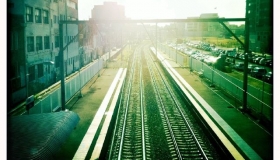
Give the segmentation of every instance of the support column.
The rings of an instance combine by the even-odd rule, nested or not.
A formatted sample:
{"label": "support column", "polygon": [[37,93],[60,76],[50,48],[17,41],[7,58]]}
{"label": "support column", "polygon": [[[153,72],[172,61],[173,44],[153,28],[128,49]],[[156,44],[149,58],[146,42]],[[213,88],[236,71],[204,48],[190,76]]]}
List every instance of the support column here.
{"label": "support column", "polygon": [[248,61],[249,45],[249,25],[248,8],[248,2],[249,4],[248,0],[246,0],[246,12],[245,17],[246,15],[245,19],[246,17],[245,24],[245,37],[244,50],[245,58],[244,63],[243,86],[243,105],[241,109],[243,110],[241,111],[247,111],[248,107],[247,109],[247,94],[248,78]]}
{"label": "support column", "polygon": [[63,112],[65,109],[65,85],[64,68],[64,63],[63,46],[63,25],[61,22],[59,25],[59,34],[60,38],[59,43],[59,47],[60,63],[60,68],[61,84],[61,106]]}

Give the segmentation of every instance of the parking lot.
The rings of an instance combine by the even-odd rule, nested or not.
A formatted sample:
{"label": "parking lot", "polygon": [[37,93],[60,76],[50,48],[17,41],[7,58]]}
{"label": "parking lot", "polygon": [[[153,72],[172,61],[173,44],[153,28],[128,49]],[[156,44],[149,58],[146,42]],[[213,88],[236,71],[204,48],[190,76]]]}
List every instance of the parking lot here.
{"label": "parking lot", "polygon": [[[244,69],[244,63],[245,57],[244,53],[240,50],[233,48],[225,48],[198,41],[194,42],[190,41],[183,44],[177,44],[171,43],[167,45],[184,54],[186,54],[193,58],[201,61],[210,66],[220,61],[224,57],[224,62],[221,62],[225,72],[238,72],[243,73]],[[270,55],[265,55],[258,53],[252,52],[248,54],[248,75],[252,78],[263,81],[270,84],[273,84],[273,57]]]}

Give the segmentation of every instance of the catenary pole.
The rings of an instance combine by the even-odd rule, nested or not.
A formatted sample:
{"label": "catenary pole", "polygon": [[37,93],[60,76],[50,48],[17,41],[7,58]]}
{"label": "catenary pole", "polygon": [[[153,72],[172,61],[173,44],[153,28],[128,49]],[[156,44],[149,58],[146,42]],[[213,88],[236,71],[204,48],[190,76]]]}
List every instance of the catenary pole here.
{"label": "catenary pole", "polygon": [[63,112],[65,109],[65,85],[64,68],[64,63],[63,46],[63,25],[61,22],[59,25],[59,34],[60,38],[59,43],[59,47],[60,63],[60,68],[61,84],[61,108]]}

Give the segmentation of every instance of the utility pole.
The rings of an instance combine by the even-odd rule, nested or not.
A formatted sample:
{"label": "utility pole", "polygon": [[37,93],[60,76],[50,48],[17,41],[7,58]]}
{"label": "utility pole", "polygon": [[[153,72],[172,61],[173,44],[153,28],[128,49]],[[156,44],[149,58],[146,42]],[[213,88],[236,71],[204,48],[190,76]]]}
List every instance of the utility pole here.
{"label": "utility pole", "polygon": [[60,63],[60,68],[61,84],[61,106],[63,112],[65,109],[65,85],[64,68],[64,62],[63,45],[63,23],[59,23],[59,34],[60,38],[59,43],[59,47]]}
{"label": "utility pole", "polygon": [[246,6],[245,23],[245,37],[244,50],[245,58],[244,63],[243,86],[243,105],[241,109],[241,110],[246,112],[247,110],[247,94],[248,78],[248,61],[249,45],[249,24],[248,9],[248,0],[246,0]]}

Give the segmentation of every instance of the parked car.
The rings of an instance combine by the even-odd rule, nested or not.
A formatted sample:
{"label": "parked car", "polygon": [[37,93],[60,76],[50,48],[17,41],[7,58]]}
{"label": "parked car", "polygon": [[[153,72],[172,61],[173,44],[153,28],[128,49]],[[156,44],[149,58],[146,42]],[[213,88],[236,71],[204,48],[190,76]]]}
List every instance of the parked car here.
{"label": "parked car", "polygon": [[251,76],[259,79],[262,79],[263,75],[264,75],[268,72],[267,71],[264,67],[257,67],[253,68],[253,69],[250,74]]}
{"label": "parked car", "polygon": [[256,64],[260,63],[258,62],[264,57],[257,57],[253,59],[253,62]]}
{"label": "parked car", "polygon": [[238,60],[241,53],[237,53],[235,56],[236,60],[237,58]]}
{"label": "parked car", "polygon": [[273,74],[270,70],[270,72],[267,72],[263,77],[263,81],[268,82],[266,83],[271,83],[272,85],[273,81]]}
{"label": "parked car", "polygon": [[231,57],[235,57],[237,53],[236,50],[227,50],[226,53],[227,56]]}
{"label": "parked car", "polygon": [[244,62],[236,62],[234,66],[234,69],[241,71],[245,70],[244,69]]}
{"label": "parked car", "polygon": [[245,56],[242,52],[239,56],[239,59],[244,60],[245,60]]}
{"label": "parked car", "polygon": [[266,60],[265,58],[261,58],[259,61],[260,66],[261,65],[264,65]]}
{"label": "parked car", "polygon": [[208,56],[208,57],[204,59],[204,63],[208,64],[210,66],[214,65],[213,64],[217,62],[217,60],[221,57]]}
{"label": "parked car", "polygon": [[271,67],[273,66],[273,60],[271,59],[267,59],[265,62],[265,64],[266,66]]}
{"label": "parked car", "polygon": [[257,65],[251,64],[250,64],[248,66],[248,73],[252,73],[250,72],[254,69],[253,68],[257,67]]}

